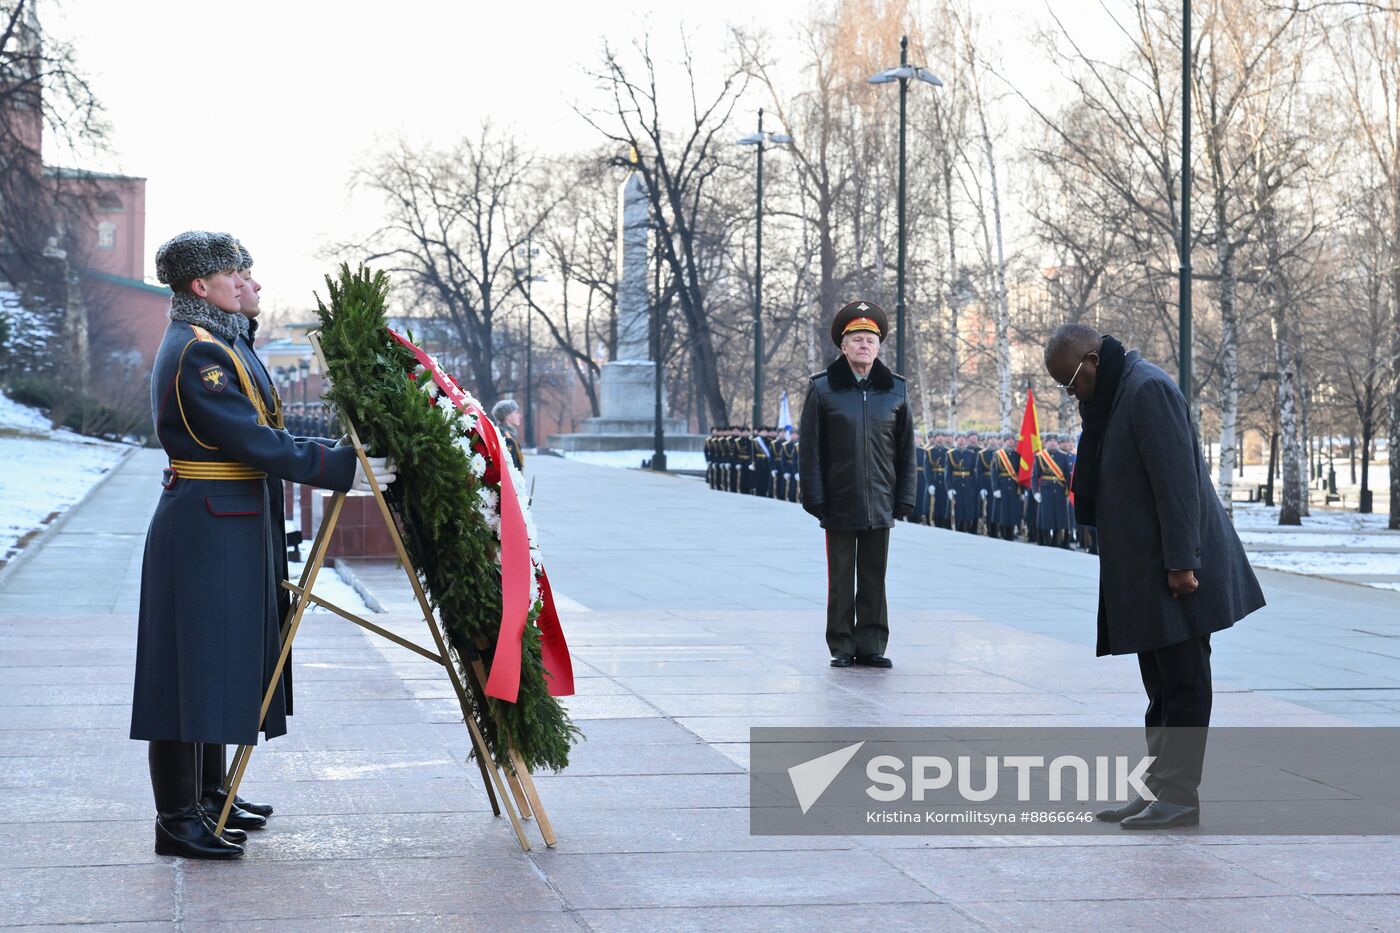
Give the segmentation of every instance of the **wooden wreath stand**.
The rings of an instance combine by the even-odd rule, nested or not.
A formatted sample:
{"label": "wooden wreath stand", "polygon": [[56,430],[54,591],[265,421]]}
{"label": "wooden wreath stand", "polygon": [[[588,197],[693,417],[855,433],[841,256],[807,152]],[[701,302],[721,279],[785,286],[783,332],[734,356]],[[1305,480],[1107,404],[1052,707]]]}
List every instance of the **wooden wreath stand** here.
{"label": "wooden wreath stand", "polygon": [[[315,584],[323,565],[330,541],[346,497],[344,492],[335,493],[322,521],[298,584],[283,581],[282,585],[292,593],[291,607],[281,629],[281,650],[261,705],[260,728],[278,687],[303,615],[313,603],[446,668],[470,733],[478,765],[494,815],[500,816],[503,803],[522,850],[531,850],[522,821],[533,818],[546,845],[555,846],[557,839],[530,775],[515,747],[508,747],[509,768],[499,768],[490,755],[472,713],[473,705],[488,709],[484,688],[488,673],[479,653],[466,664],[449,644],[410,559],[386,499],[376,483],[364,446],[349,419],[342,414],[341,418],[365,475],[370,478],[374,496],[401,566],[410,582],[436,650],[427,649],[325,600],[314,593]],[[251,745],[238,746],[222,790],[227,797],[217,820],[217,832],[222,834],[253,749]],[[323,374],[329,373],[317,333],[308,334]]]}

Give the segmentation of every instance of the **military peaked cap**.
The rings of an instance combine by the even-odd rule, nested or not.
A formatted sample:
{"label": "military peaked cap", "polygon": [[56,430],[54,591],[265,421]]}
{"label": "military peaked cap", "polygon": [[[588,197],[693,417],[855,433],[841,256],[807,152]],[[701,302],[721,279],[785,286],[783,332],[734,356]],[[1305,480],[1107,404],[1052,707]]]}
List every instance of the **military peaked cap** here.
{"label": "military peaked cap", "polygon": [[847,333],[861,331],[873,332],[883,342],[888,332],[888,321],[885,312],[872,301],[858,300],[845,305],[836,315],[831,328],[832,341],[839,347],[843,337]]}

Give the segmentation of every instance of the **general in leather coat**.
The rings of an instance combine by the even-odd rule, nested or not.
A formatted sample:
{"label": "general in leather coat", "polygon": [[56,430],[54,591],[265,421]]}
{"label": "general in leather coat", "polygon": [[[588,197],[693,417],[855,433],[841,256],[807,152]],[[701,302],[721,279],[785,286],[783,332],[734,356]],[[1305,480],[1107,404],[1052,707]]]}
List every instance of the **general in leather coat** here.
{"label": "general in leather coat", "polygon": [[[1100,592],[1097,655],[1138,653],[1168,646],[1228,628],[1266,602],[1238,537],[1214,489],[1194,432],[1190,428],[1184,398],[1168,374],[1133,351],[1126,355],[1124,370],[1101,443],[1097,519],[1100,549]],[[1200,585],[1193,594],[1175,599],[1167,585],[1167,571],[1193,569]]]}
{"label": "general in leather coat", "polygon": [[845,356],[840,356],[823,371],[812,376],[801,417],[800,471],[803,508],[820,518],[822,527],[829,530],[864,530],[892,528],[897,508],[906,514],[914,509],[916,476],[913,428],[904,379],[875,359],[865,389],[861,388]]}

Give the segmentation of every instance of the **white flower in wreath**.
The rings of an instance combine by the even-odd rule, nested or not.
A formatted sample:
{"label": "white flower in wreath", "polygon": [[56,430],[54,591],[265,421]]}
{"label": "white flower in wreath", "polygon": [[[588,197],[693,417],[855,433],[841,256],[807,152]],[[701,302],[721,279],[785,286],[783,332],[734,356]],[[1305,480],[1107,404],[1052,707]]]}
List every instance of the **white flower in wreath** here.
{"label": "white flower in wreath", "polygon": [[457,408],[451,398],[444,394],[437,398],[436,404],[439,409],[451,415],[457,414]]}
{"label": "white flower in wreath", "polygon": [[481,454],[471,450],[470,443],[470,439],[466,440],[466,448],[470,455],[470,468],[474,476],[480,479],[484,476],[487,466],[486,460]]}
{"label": "white flower in wreath", "polygon": [[419,388],[431,399],[437,398],[442,391],[435,381],[431,379],[427,379],[420,384]]}

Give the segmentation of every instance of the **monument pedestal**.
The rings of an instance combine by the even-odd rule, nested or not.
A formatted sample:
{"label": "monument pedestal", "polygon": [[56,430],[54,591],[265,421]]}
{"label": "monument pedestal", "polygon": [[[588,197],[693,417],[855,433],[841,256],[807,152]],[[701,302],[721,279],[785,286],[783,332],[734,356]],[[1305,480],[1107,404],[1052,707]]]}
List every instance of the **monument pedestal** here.
{"label": "monument pedestal", "polygon": [[[607,363],[602,368],[599,388],[601,416],[585,420],[578,433],[548,436],[547,447],[565,452],[577,451],[650,450],[654,447],[655,381],[655,365],[642,359]],[[704,435],[686,433],[686,424],[679,418],[663,417],[664,446],[667,451],[695,451],[703,449]]]}

